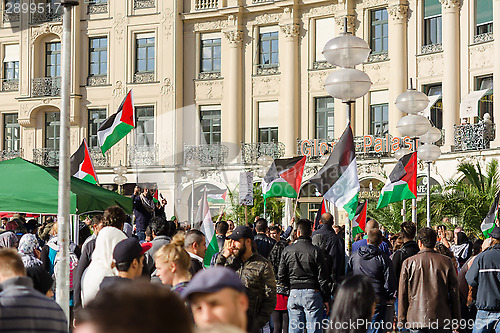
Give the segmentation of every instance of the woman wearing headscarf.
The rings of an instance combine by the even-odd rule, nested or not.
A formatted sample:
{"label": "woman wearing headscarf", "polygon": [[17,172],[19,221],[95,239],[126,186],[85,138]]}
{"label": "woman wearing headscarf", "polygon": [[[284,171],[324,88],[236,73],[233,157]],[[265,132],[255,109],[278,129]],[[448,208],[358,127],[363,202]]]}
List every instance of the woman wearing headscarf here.
{"label": "woman wearing headscarf", "polygon": [[454,241],[455,241],[455,244],[451,245],[451,250],[456,258],[458,262],[459,270],[463,265],[470,257],[472,253],[472,247],[465,233],[460,231],[460,232],[456,233]]}
{"label": "woman wearing headscarf", "polygon": [[7,231],[0,234],[0,248],[10,248],[8,247],[14,248],[16,247],[17,239],[17,238],[14,232],[10,231]]}
{"label": "woman wearing headscarf", "polygon": [[21,237],[19,242],[18,251],[22,258],[25,267],[28,268],[36,266],[42,266],[43,262],[39,259],[40,255],[40,252],[38,248],[38,240],[34,234],[26,234]]}

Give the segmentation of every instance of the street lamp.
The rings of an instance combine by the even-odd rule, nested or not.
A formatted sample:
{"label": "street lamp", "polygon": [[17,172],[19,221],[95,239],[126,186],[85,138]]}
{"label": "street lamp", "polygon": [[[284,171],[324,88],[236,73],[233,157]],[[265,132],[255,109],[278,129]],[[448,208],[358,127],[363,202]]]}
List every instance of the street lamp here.
{"label": "street lamp", "polygon": [[[327,92],[333,97],[342,100],[346,105],[346,122],[349,127],[351,119],[351,106],[352,102],[368,93],[372,84],[368,75],[362,71],[354,68],[357,65],[361,64],[366,61],[371,51],[368,43],[361,38],[354,36],[347,31],[347,17],[344,18],[344,32],[327,42],[322,52],[326,60],[331,64],[342,67],[334,71],[326,78],[324,85]],[[350,256],[351,248],[351,221],[347,219],[345,231],[345,249],[346,255]]]}
{"label": "street lamp", "polygon": [[118,185],[118,193],[122,195],[122,186],[127,183],[127,178],[123,175],[127,173],[127,169],[126,167],[121,165],[121,160],[119,166],[113,167],[113,171],[116,175],[118,175],[113,178],[114,183]]}
{"label": "street lamp", "polygon": [[[429,102],[427,95],[410,87],[407,91],[398,96],[395,103],[400,110],[408,114],[399,120],[396,127],[398,129],[402,136],[407,136],[411,138],[413,142],[413,152],[416,151],[417,138],[425,134],[431,127],[429,120],[425,117],[417,114],[419,112],[424,110],[427,106]],[[417,224],[417,201],[416,198],[412,200],[412,222]]]}
{"label": "street lamp", "polygon": [[191,226],[194,226],[194,184],[195,180],[201,177],[201,173],[200,173],[199,169],[201,165],[198,159],[191,159],[186,162],[186,166],[189,170],[186,172],[186,176],[191,182],[192,187],[191,192]]}
{"label": "street lamp", "polygon": [[431,228],[430,205],[430,164],[438,159],[441,154],[441,151],[439,146],[432,144],[441,138],[441,132],[436,127],[431,127],[427,133],[420,137],[420,141],[425,143],[419,147],[417,152],[418,158],[427,163],[427,227]]}

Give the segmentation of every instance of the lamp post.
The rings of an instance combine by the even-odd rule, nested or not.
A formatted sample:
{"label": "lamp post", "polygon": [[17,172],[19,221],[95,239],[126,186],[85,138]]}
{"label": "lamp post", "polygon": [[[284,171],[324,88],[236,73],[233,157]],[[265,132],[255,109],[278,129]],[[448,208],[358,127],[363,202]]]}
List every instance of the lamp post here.
{"label": "lamp post", "polygon": [[[431,126],[429,121],[426,117],[416,114],[419,112],[424,110],[427,106],[429,102],[427,95],[410,87],[407,91],[398,96],[395,103],[398,108],[403,112],[408,113],[408,114],[400,119],[396,127],[403,136],[407,136],[411,138],[413,142],[413,152],[416,151],[417,138],[427,132]],[[417,201],[416,198],[412,200],[412,222],[417,223]]]}
{"label": "lamp post", "polygon": [[118,185],[118,193],[122,195],[122,186],[127,183],[127,178],[123,175],[127,173],[127,169],[126,167],[121,165],[121,160],[119,166],[113,167],[113,171],[116,175],[118,175],[113,178],[114,183]]}
{"label": "lamp post", "polygon": [[427,227],[431,228],[430,205],[430,167],[431,163],[437,160],[441,154],[441,151],[439,146],[433,144],[441,138],[441,132],[436,127],[431,127],[428,132],[420,137],[420,141],[425,143],[419,147],[417,152],[418,158],[427,163],[427,222]]}
{"label": "lamp post", "polygon": [[[344,20],[344,32],[338,36],[328,41],[324,47],[323,54],[326,60],[331,64],[342,67],[334,71],[326,78],[324,85],[326,90],[332,97],[340,99],[346,104],[346,122],[349,127],[351,120],[351,106],[352,102],[366,94],[369,90],[372,84],[368,75],[362,71],[354,68],[356,66],[366,61],[371,51],[369,45],[362,39],[347,32],[347,16]],[[351,235],[351,221],[347,219],[345,231],[345,249],[346,255],[350,256],[352,244]]]}
{"label": "lamp post", "polygon": [[199,169],[201,165],[198,159],[191,159],[186,162],[186,166],[189,170],[186,173],[187,178],[191,181],[191,212],[190,216],[191,220],[191,227],[195,226],[194,225],[194,186],[195,180],[201,177],[201,173],[200,173]]}
{"label": "lamp post", "polygon": [[[257,164],[261,166],[260,167],[256,172],[257,176],[264,178],[269,168],[273,162],[273,158],[267,155],[261,155],[257,160]],[[266,205],[264,200],[264,210],[263,215],[264,213],[264,218],[266,218]]]}

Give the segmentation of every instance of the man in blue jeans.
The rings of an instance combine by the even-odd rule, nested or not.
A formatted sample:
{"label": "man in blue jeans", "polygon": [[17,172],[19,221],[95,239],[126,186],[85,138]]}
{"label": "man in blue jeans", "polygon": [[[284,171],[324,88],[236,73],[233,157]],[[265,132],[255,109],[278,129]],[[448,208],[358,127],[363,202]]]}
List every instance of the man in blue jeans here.
{"label": "man in blue jeans", "polygon": [[323,332],[322,326],[323,314],[323,306],[329,311],[327,303],[330,297],[329,282],[328,275],[322,250],[312,244],[311,236],[312,232],[312,222],[307,220],[300,220],[297,225],[297,234],[298,238],[296,242],[286,247],[283,252],[279,267],[277,285],[290,290],[290,293],[287,305],[289,317],[289,333],[307,332],[308,333],[318,333]]}
{"label": "man in blue jeans", "polygon": [[479,333],[500,332],[500,239],[500,229],[497,225],[491,233],[492,241],[490,246],[476,257],[466,274],[466,278],[467,282],[470,286],[478,288],[476,302],[476,306],[478,310],[474,324],[473,333]]}

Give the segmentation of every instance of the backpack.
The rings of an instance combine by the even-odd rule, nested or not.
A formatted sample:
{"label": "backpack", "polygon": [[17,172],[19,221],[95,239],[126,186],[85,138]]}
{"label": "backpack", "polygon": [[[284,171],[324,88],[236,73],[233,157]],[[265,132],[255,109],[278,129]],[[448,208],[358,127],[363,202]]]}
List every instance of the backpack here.
{"label": "backpack", "polygon": [[[76,267],[78,263],[78,258],[74,252],[70,251],[69,254],[69,265],[70,271],[69,275],[70,285],[70,290],[71,292],[74,288],[73,279],[73,272]],[[60,268],[59,264],[61,260],[60,252],[58,250],[54,261],[54,271],[53,278],[55,283],[56,279],[57,273]]]}

